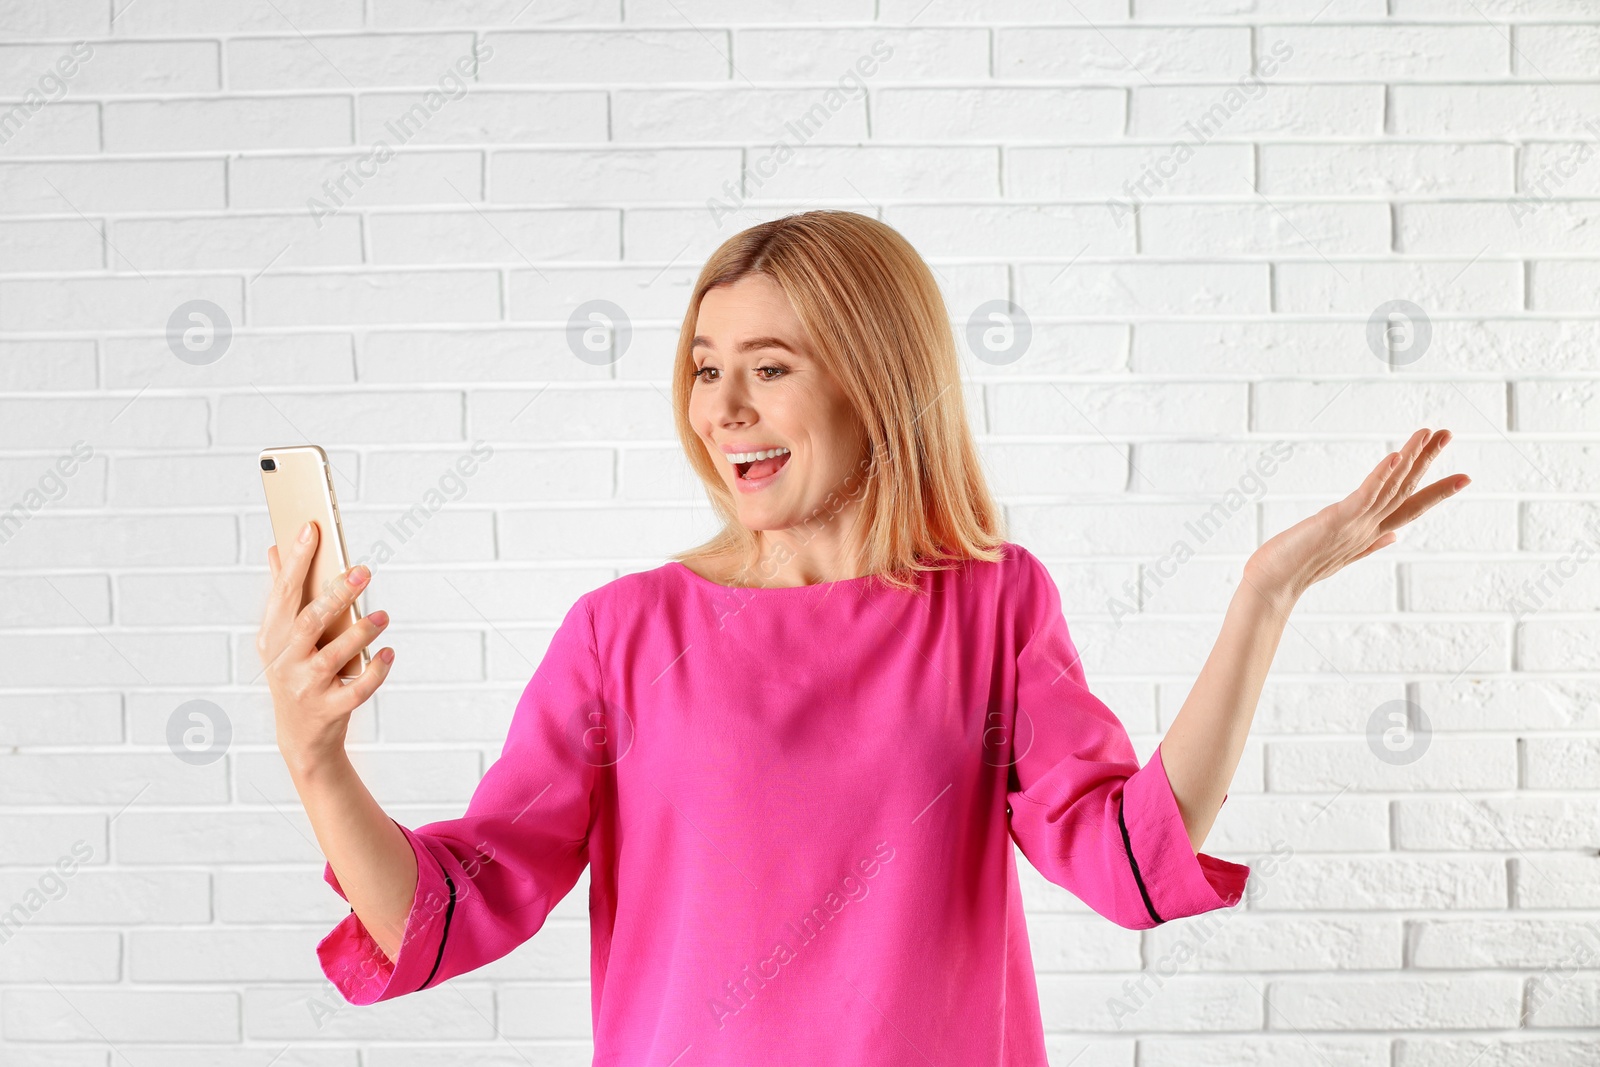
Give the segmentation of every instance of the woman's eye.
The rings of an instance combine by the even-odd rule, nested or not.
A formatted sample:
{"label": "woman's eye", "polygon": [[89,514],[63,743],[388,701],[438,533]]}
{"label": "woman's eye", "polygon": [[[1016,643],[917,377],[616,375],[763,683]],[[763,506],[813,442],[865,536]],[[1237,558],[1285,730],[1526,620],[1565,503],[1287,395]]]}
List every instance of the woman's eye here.
{"label": "woman's eye", "polygon": [[[772,365],[766,365],[756,368],[763,381],[772,381],[786,372],[786,368]],[[704,381],[709,379],[704,377],[707,372],[717,373],[717,368],[711,367],[703,367],[693,372],[692,377]],[[761,372],[773,371],[777,373],[768,375]]]}

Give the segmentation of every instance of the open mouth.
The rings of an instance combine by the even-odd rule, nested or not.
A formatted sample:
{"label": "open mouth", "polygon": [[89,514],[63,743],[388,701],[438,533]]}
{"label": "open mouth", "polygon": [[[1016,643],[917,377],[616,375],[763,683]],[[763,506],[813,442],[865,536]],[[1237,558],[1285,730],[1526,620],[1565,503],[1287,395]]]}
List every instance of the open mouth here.
{"label": "open mouth", "polygon": [[784,452],[776,456],[734,464],[741,480],[756,481],[770,477],[778,472],[788,461],[790,457],[790,452]]}

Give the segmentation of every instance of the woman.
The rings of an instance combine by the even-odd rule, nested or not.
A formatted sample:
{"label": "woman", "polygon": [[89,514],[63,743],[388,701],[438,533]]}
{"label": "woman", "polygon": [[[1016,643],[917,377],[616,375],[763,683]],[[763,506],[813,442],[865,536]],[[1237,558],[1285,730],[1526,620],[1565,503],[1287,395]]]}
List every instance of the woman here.
{"label": "woman", "polygon": [[353,907],[316,948],[324,971],[350,1003],[367,1004],[424,989],[502,957],[530,937],[589,866],[595,1064],[1046,1064],[1041,1019],[1011,840],[1044,875],[1120,926],[1139,929],[1237,903],[1250,869],[1198,852],[1222,804],[1287,613],[1307,586],[1395,540],[1395,530],[1468,482],[1460,475],[1412,492],[1449,434],[1421,432],[1375,468],[1355,493],[1270,540],[1249,559],[1214,650],[1154,756],[1141,768],[1121,722],[1089,691],[1050,575],[1030,552],[1004,539],[967,422],[949,318],[927,266],[895,230],[853,212],[815,211],[755,226],[724,243],[700,274],[681,330],[672,382],[678,434],[726,527],[700,548],[582,595],[567,613],[516,707],[506,742],[461,817],[407,829],[386,816],[351,768],[343,746],[348,717],[388,676],[391,648],[347,687],[332,672],[388,624],[377,611],[317,652],[322,619],[352,601],[365,578],[296,611],[314,535],[271,564],[275,582],[258,641],[276,707],[278,743],[329,862],[323,876]]}

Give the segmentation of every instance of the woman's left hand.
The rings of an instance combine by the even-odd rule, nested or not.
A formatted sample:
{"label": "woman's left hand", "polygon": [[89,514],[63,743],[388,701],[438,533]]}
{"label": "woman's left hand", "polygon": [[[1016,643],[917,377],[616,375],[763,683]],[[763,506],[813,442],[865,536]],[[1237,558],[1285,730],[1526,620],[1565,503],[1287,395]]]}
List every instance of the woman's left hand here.
{"label": "woman's left hand", "polygon": [[1399,453],[1389,453],[1352,494],[1269,539],[1247,561],[1243,577],[1265,595],[1296,600],[1309,586],[1398,539],[1395,531],[1471,482],[1467,475],[1451,475],[1415,492],[1415,485],[1450,438],[1449,430],[1429,431],[1425,428],[1416,432]]}

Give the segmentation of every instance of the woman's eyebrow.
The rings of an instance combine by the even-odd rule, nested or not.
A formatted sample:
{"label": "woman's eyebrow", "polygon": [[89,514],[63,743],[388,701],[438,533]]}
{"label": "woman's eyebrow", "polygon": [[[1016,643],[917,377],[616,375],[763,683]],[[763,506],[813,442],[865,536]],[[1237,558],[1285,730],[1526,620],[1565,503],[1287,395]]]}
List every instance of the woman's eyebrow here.
{"label": "woman's eyebrow", "polygon": [[[759,349],[774,348],[780,349],[795,355],[799,355],[790,344],[783,339],[773,336],[763,336],[746,339],[737,346],[737,350],[746,352]],[[709,338],[702,336],[695,336],[691,348],[711,348],[715,347]]]}

